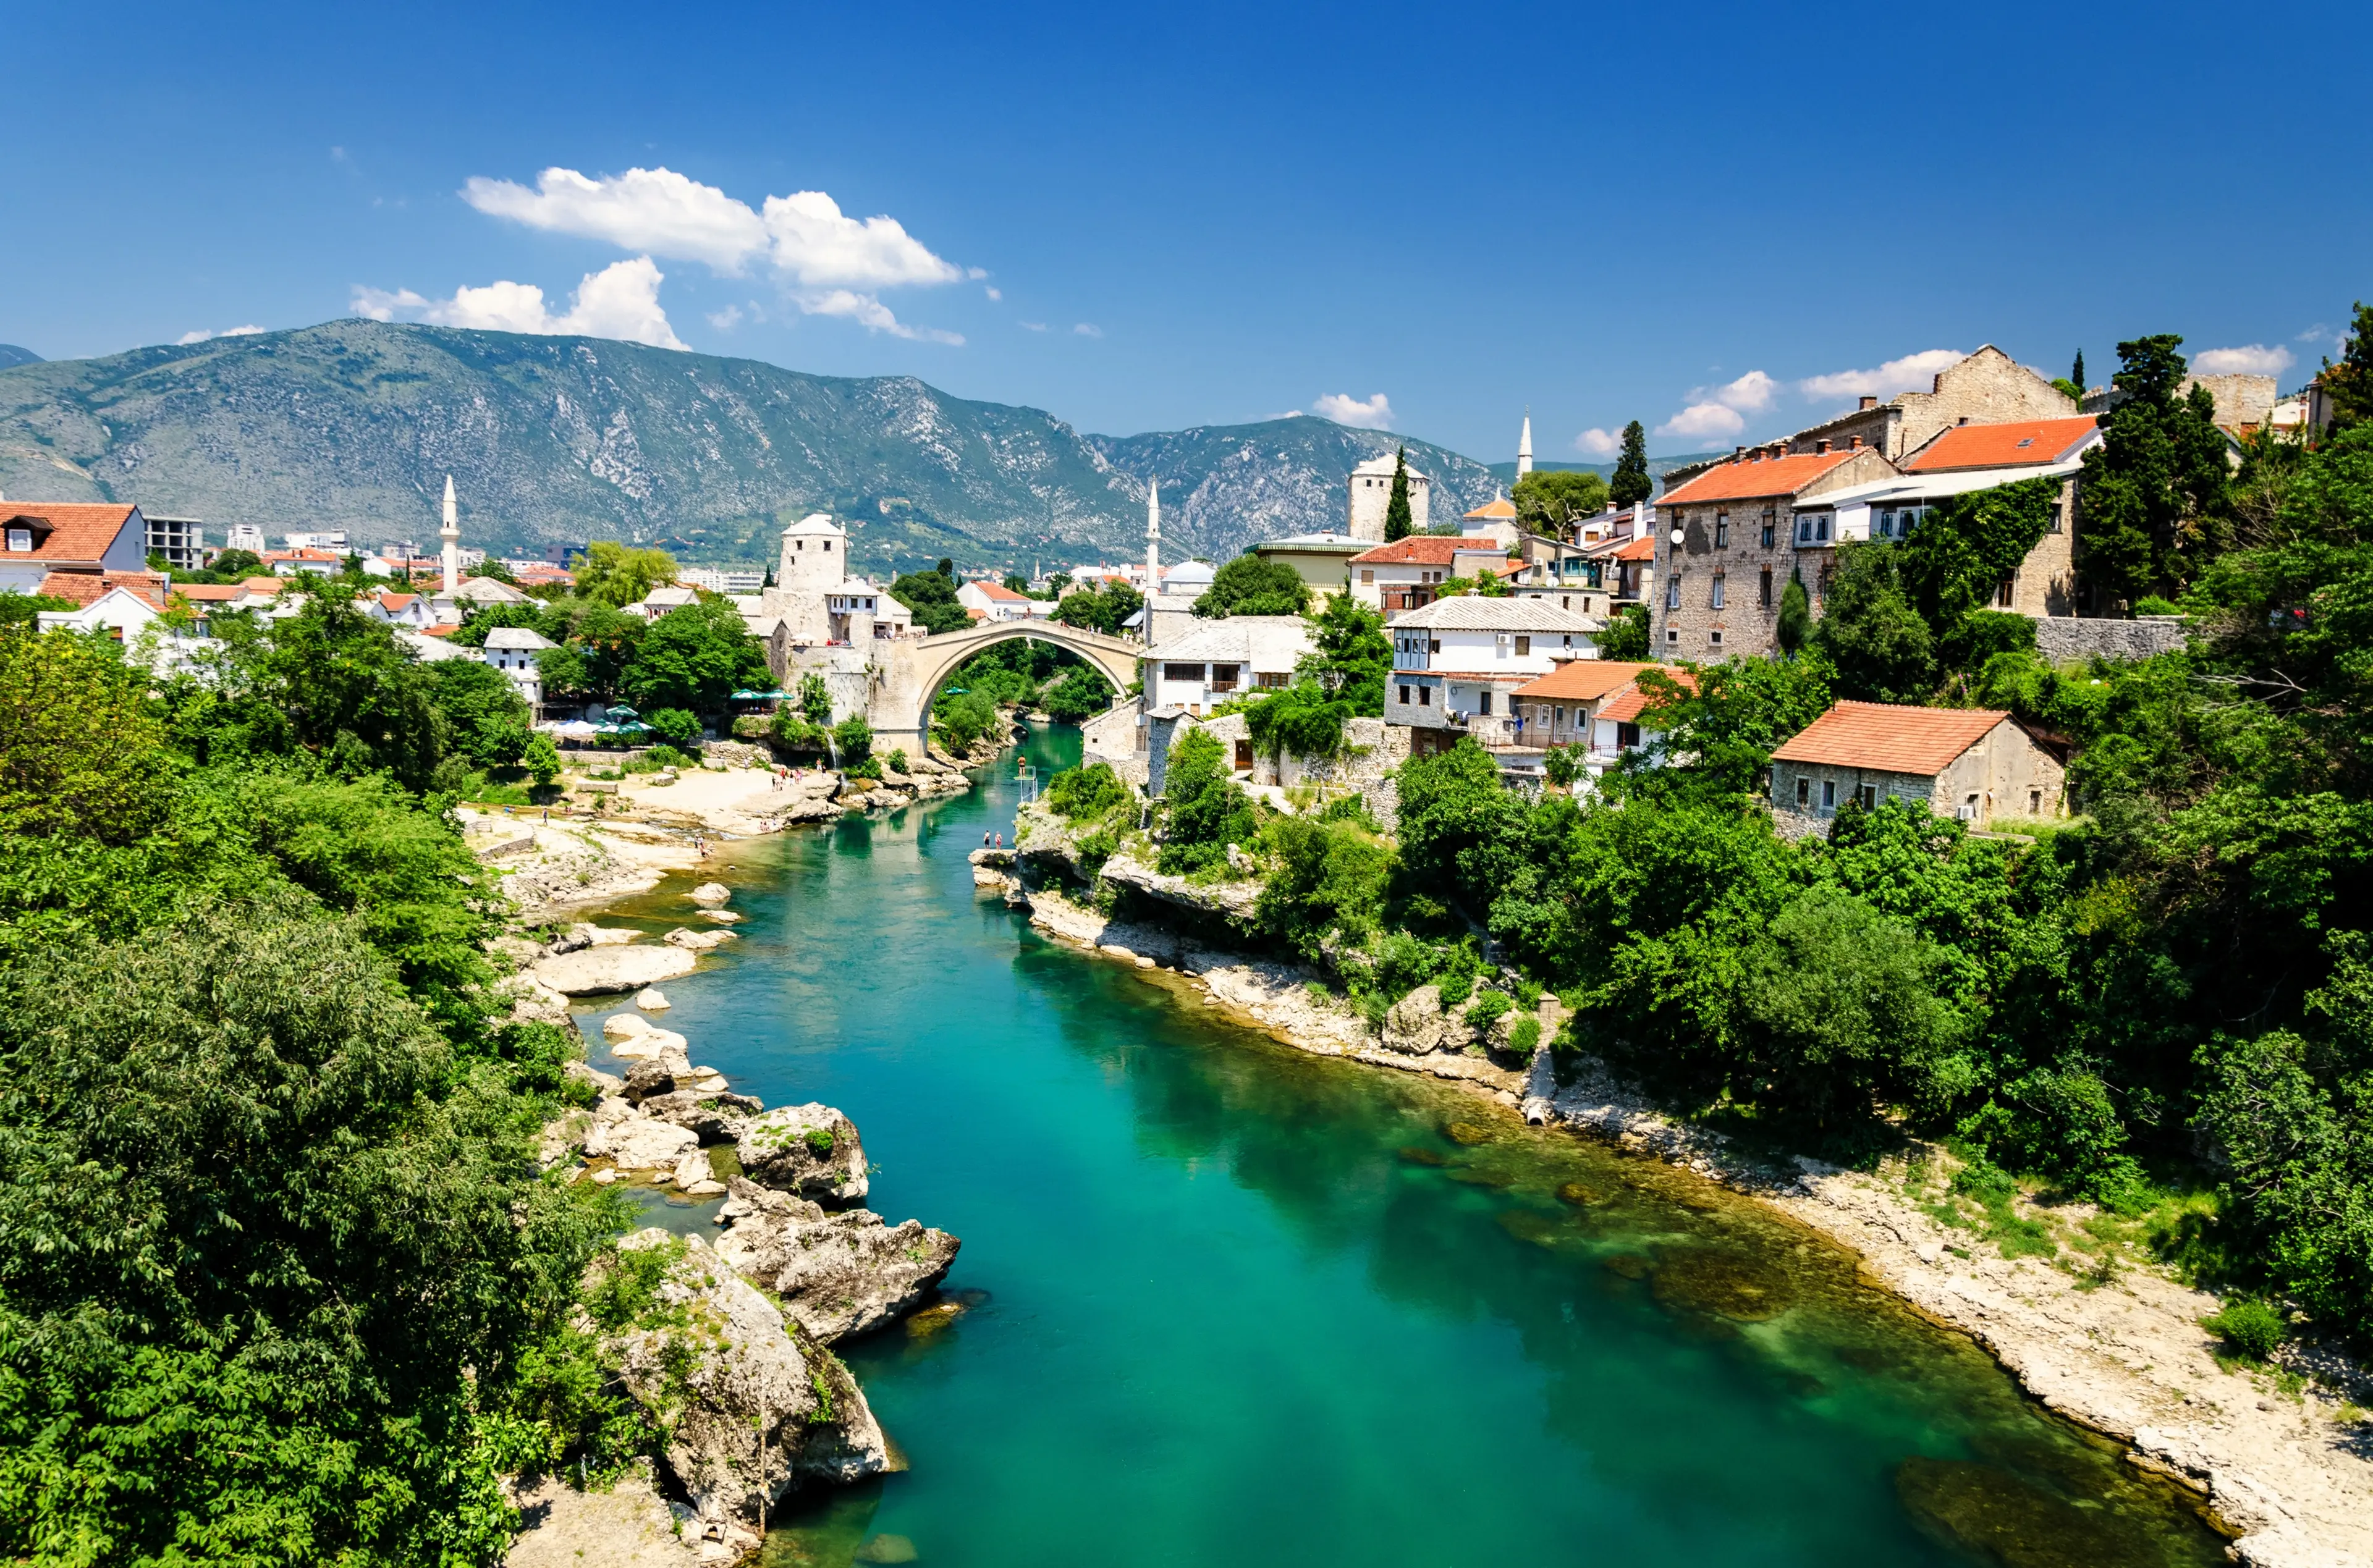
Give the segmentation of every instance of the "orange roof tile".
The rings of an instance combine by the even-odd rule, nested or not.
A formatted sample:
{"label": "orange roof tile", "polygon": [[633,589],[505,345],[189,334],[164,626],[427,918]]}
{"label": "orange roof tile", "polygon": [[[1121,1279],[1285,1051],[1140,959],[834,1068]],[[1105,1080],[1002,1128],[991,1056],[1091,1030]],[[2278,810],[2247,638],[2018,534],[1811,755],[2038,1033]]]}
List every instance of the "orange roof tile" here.
{"label": "orange roof tile", "polygon": [[1514,520],[1518,514],[1512,501],[1502,496],[1464,515],[1467,519],[1503,520]]}
{"label": "orange roof tile", "polygon": [[1575,702],[1596,701],[1633,681],[1642,670],[1656,667],[1644,663],[1596,659],[1575,659],[1563,662],[1549,673],[1518,688],[1512,695],[1518,698]]}
{"label": "orange roof tile", "polygon": [[1993,710],[1962,710],[1841,701],[1773,753],[1774,761],[1825,764],[1932,778],[2008,718],[2008,713]]}
{"label": "orange roof tile", "polygon": [[416,594],[383,591],[377,597],[382,607],[392,612],[400,611],[407,608],[420,597]]}
{"label": "orange roof tile", "polygon": [[[1635,722],[1651,708],[1663,706],[1667,699],[1653,695],[1636,685],[1636,677],[1634,685],[1611,696],[1596,712],[1595,717],[1601,721]],[[1694,675],[1686,670],[1664,666],[1664,673],[1686,691],[1692,692],[1696,690]]]}
{"label": "orange roof tile", "polygon": [[224,603],[247,592],[240,584],[210,584],[175,583],[171,590],[172,594],[184,598],[193,604]]}
{"label": "orange roof tile", "polygon": [[248,577],[242,580],[240,587],[249,593],[275,595],[285,590],[287,585],[285,579],[270,575]]}
{"label": "orange roof tile", "polygon": [[1957,426],[1946,429],[1903,463],[1904,472],[1914,472],[2059,463],[2093,433],[2098,424],[2096,416],[2086,416]]}
{"label": "orange roof tile", "polygon": [[113,588],[124,588],[153,607],[162,608],[164,578],[154,573],[84,573],[53,572],[47,574],[35,592],[41,596],[62,599],[79,607],[93,603]]}
{"label": "orange roof tile", "polygon": [[976,585],[986,595],[994,600],[1017,603],[1027,602],[1028,596],[1007,587],[999,583],[982,582]]}
{"label": "orange roof tile", "polygon": [[1858,449],[1847,449],[1721,462],[1658,500],[1659,507],[1755,497],[1794,495],[1814,481],[1862,453]]}
{"label": "orange roof tile", "polygon": [[461,624],[457,622],[434,624],[420,630],[420,635],[442,638],[450,637],[461,629]]}
{"label": "orange roof tile", "polygon": [[1447,566],[1454,563],[1455,553],[1466,542],[1455,537],[1415,535],[1374,548],[1351,558],[1351,564],[1413,564]]}
{"label": "orange roof tile", "polygon": [[[35,525],[33,555],[42,563],[98,564],[122,534],[134,508],[127,505],[0,502],[0,524],[31,522]],[[145,540],[136,541],[145,552]]]}
{"label": "orange roof tile", "polygon": [[1612,558],[1618,561],[1649,561],[1654,559],[1655,543],[1653,534],[1643,533],[1629,540],[1612,553]]}

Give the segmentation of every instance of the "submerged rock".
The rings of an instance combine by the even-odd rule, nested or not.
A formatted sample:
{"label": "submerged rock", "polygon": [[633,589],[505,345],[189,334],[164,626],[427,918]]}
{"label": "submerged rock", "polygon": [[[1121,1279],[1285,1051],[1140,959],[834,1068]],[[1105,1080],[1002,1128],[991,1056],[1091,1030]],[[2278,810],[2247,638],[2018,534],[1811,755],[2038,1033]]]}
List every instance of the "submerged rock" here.
{"label": "submerged rock", "polygon": [[904,1535],[883,1533],[871,1538],[862,1543],[854,1553],[854,1561],[871,1563],[893,1564],[912,1562],[918,1560],[918,1553],[911,1539]]}
{"label": "submerged rock", "polygon": [[699,931],[680,927],[670,931],[662,937],[663,942],[672,947],[696,952],[709,949],[737,938],[737,934],[729,930]]}
{"label": "submerged rock", "polygon": [[[661,1458],[707,1533],[740,1551],[755,1546],[754,1520],[763,1493],[770,1510],[801,1481],[847,1482],[883,1471],[887,1446],[859,1387],[839,1362],[787,1321],[781,1309],[722,1262],[699,1237],[679,1238],[651,1227],[621,1240],[617,1256],[598,1259],[586,1278],[588,1299],[632,1304],[630,1318],[602,1327],[602,1350],[626,1388],[666,1434]],[[635,1254],[660,1253],[657,1282],[648,1282],[649,1265]],[[634,1288],[611,1291],[610,1280],[624,1270]]]}
{"label": "submerged rock", "polygon": [[2118,1527],[2116,1514],[2098,1506],[2082,1507],[2005,1470],[1979,1463],[1914,1456],[1899,1466],[1894,1478],[1899,1497],[1914,1520],[1944,1544],[2009,1568],[2125,1568],[2160,1561],[2148,1536]]}
{"label": "submerged rock", "polygon": [[756,1183],[834,1207],[860,1203],[869,1191],[868,1167],[856,1125],[836,1109],[816,1103],[769,1110],[744,1124],[737,1139],[737,1150],[744,1172]]}
{"label": "submerged rock", "polygon": [[894,1226],[863,1208],[831,1214],[814,1202],[735,1177],[719,1217],[728,1226],[717,1244],[718,1254],[750,1281],[774,1293],[789,1316],[824,1344],[884,1326],[921,1305],[950,1269],[961,1245],[956,1237],[910,1219]]}
{"label": "submerged rock", "polygon": [[1488,1142],[1492,1137],[1490,1130],[1478,1124],[1465,1121],[1450,1121],[1444,1129],[1445,1135],[1457,1144],[1471,1146]]}
{"label": "submerged rock", "polygon": [[1578,1206],[1594,1206],[1607,1202],[1605,1196],[1596,1189],[1581,1182],[1565,1182],[1557,1189],[1556,1195],[1561,1201]]}
{"label": "submerged rock", "polygon": [[1413,1145],[1403,1147],[1397,1151],[1397,1157],[1406,1163],[1438,1168],[1448,1164],[1446,1156],[1436,1151],[1420,1146]]}
{"label": "submerged rock", "polygon": [[1733,1253],[1706,1249],[1677,1253],[1656,1268],[1652,1288],[1657,1299],[1667,1306],[1707,1313],[1735,1321],[1748,1322],[1768,1320],[1786,1310],[1794,1294],[1784,1274],[1765,1263]]}
{"label": "submerged rock", "polygon": [[597,946],[539,961],[532,972],[537,981],[568,996],[636,991],[660,981],[691,973],[697,964],[694,953],[679,947]]}

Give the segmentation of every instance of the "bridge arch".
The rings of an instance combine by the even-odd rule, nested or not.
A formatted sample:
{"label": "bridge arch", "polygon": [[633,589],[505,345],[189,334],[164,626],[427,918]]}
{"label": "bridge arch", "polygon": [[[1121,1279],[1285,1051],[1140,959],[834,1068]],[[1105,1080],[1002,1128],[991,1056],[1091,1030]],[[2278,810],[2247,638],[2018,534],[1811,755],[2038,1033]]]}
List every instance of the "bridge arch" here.
{"label": "bridge arch", "polygon": [[1142,644],[1050,621],[1033,619],[1025,621],[985,621],[958,632],[892,642],[880,662],[869,705],[869,719],[879,750],[903,747],[918,755],[926,741],[932,705],[942,685],[959,665],[990,645],[1018,639],[1046,642],[1077,654],[1103,674],[1121,692],[1137,678],[1137,665],[1147,651]]}

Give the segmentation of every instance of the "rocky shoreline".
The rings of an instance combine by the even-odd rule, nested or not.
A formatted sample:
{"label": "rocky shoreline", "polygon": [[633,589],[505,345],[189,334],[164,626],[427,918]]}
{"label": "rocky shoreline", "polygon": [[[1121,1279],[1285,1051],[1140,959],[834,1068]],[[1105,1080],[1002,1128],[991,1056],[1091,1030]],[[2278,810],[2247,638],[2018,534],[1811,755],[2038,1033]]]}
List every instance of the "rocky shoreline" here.
{"label": "rocky shoreline", "polygon": [[[1526,1117],[1675,1165],[1756,1199],[1856,1253],[1866,1279],[1985,1348],[2032,1396],[2061,1415],[2125,1445],[2132,1463],[2178,1481],[2204,1499],[2236,1561],[2263,1568],[2361,1568],[2373,1563],[2373,1421],[2355,1414],[2373,1403],[2373,1379],[2332,1349],[2299,1345],[2295,1367],[2312,1380],[2222,1365],[2202,1321],[2219,1301],[2137,1260],[2105,1283],[2024,1258],[2010,1260],[1935,1219],[1921,1175],[1951,1156],[1918,1148],[1873,1173],[1850,1172],[1799,1156],[1785,1169],[1736,1149],[1721,1134],[1677,1121],[1590,1062],[1559,1084],[1546,1042],[1523,1064],[1416,993],[1374,1028],[1307,968],[1210,946],[1163,923],[1113,920],[1045,874],[1089,881],[1062,835],[1033,829],[1030,816],[1012,852],[975,852],[975,883],[1021,910],[1047,935],[1143,971],[1291,1048],[1454,1082]],[[1189,921],[1249,911],[1258,885],[1190,886],[1128,864],[1116,879]],[[1554,1000],[1543,999],[1544,1042],[1561,1019]]]}
{"label": "rocky shoreline", "polygon": [[733,939],[729,889],[711,882],[686,895],[708,928],[679,927],[654,943],[634,930],[577,923],[540,944],[514,936],[503,947],[520,970],[508,982],[516,1016],[557,1024],[579,1040],[568,999],[633,993],[633,1010],[610,1016],[602,1033],[629,1069],[622,1077],[579,1061],[569,1070],[587,1103],[546,1124],[538,1157],[570,1181],[672,1188],[693,1201],[719,1199],[716,1240],[648,1226],[624,1237],[589,1270],[584,1294],[578,1327],[597,1336],[602,1365],[664,1435],[657,1461],[606,1491],[589,1492],[546,1477],[515,1477],[511,1493],[528,1524],[507,1560],[517,1568],[550,1563],[721,1564],[743,1561],[761,1546],[760,1522],[802,1486],[843,1484],[904,1467],[857,1383],[830,1347],[918,1314],[949,1316],[937,1293],[962,1244],[912,1218],[894,1225],[864,1206],[871,1173],[859,1129],[836,1109],[816,1103],[769,1109],[694,1060],[686,1038],[652,1021],[672,1007],[656,982],[693,973],[699,953]]}

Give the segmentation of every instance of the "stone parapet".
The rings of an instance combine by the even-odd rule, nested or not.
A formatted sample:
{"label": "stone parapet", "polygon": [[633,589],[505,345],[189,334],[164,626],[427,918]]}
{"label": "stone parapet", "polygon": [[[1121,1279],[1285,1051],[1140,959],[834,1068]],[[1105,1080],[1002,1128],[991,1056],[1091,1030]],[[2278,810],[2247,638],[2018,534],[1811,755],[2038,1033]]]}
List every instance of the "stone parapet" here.
{"label": "stone parapet", "polygon": [[2126,620],[2061,617],[2036,617],[2038,656],[2052,663],[2063,663],[2097,657],[2125,661],[2140,660],[2181,648],[2189,640],[2189,630],[2180,617],[2146,617]]}

